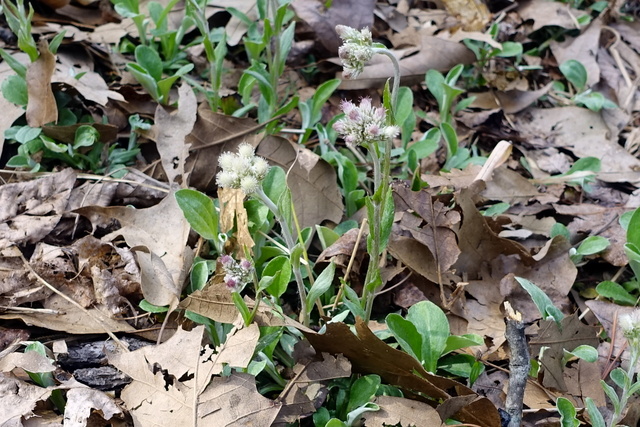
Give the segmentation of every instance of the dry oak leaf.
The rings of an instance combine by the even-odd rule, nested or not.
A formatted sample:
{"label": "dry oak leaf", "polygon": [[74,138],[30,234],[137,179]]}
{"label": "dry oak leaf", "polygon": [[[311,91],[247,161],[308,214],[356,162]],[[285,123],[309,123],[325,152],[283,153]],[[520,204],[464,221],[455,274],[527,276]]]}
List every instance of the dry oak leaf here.
{"label": "dry oak leaf", "polygon": [[33,411],[38,402],[48,399],[51,394],[52,390],[35,385],[31,385],[12,376],[4,373],[0,373],[0,406],[0,419],[3,423],[2,426],[13,427],[23,426],[22,421],[34,417]]}

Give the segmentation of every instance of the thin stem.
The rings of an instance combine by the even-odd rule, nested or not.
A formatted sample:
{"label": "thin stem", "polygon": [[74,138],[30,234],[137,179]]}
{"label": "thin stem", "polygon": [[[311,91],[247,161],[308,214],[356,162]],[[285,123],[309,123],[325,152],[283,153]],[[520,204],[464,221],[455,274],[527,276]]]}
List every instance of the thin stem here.
{"label": "thin stem", "polygon": [[392,52],[385,48],[373,48],[373,52],[386,55],[391,61],[393,65],[394,69],[394,74],[392,90],[391,92],[392,96],[391,102],[392,108],[392,113],[395,114],[397,108],[397,104],[398,92],[400,80],[400,68],[398,60]]}
{"label": "thin stem", "polygon": [[[255,193],[255,194],[273,213],[281,227],[281,231],[290,255],[296,244],[291,232],[290,225],[286,222],[277,206],[273,202],[264,192],[260,186]],[[298,289],[301,307],[300,319],[304,326],[309,326],[309,318],[306,301],[306,289],[299,268],[294,267],[293,270]]]}

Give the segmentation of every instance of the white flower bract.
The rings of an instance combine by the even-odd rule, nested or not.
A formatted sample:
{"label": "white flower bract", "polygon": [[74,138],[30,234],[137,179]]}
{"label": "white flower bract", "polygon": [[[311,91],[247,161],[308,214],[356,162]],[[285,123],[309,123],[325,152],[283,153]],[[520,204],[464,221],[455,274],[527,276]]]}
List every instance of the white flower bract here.
{"label": "white flower bract", "polygon": [[216,182],[219,187],[226,188],[242,189],[245,194],[251,194],[258,190],[269,169],[269,165],[265,159],[255,155],[255,150],[249,143],[242,143],[238,148],[238,153],[224,152],[219,157],[218,164],[222,170],[216,175]]}
{"label": "white flower bract", "polygon": [[362,72],[365,65],[374,55],[372,35],[368,28],[364,28],[359,31],[350,27],[342,25],[337,25],[335,30],[345,43],[339,49],[338,54],[343,64],[343,76],[348,79],[356,79]]}

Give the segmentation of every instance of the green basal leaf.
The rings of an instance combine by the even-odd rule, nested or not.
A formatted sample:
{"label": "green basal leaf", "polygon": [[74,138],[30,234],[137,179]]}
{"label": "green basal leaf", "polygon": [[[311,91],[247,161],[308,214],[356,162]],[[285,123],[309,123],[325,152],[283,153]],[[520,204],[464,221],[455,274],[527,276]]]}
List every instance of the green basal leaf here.
{"label": "green basal leaf", "polygon": [[577,249],[577,253],[584,256],[596,254],[603,251],[608,248],[610,244],[609,240],[603,237],[599,236],[590,236],[583,240]]}
{"label": "green basal leaf", "polygon": [[612,370],[610,374],[610,377],[613,382],[620,388],[624,388],[626,384],[629,384],[629,379],[627,375],[626,371],[621,368],[617,368],[613,370]]}
{"label": "green basal leaf", "polygon": [[277,207],[280,212],[282,219],[286,226],[290,226],[293,222],[292,199],[291,192],[288,186],[286,186],[280,197],[277,202]]}
{"label": "green basal leaf", "polygon": [[396,110],[394,113],[395,117],[395,123],[399,124],[404,123],[413,111],[413,91],[409,88],[404,86],[399,88],[398,93],[398,98]]}
{"label": "green basal leaf", "polygon": [[89,147],[98,141],[99,141],[100,135],[97,129],[92,126],[87,125],[83,125],[78,127],[75,133],[73,148],[74,150],[81,147]]}
{"label": "green basal leaf", "polygon": [[445,122],[440,124],[440,130],[444,139],[446,143],[447,151],[447,157],[450,158],[456,155],[458,148],[458,140],[457,135],[455,131],[452,126],[448,123]]}
{"label": "green basal leaf", "polygon": [[436,372],[438,360],[445,349],[450,333],[449,323],[445,314],[438,306],[429,301],[421,301],[411,307],[408,311],[406,319],[415,325],[416,329],[422,338],[422,349],[421,353],[424,367],[428,371],[434,373]]}
{"label": "green basal leaf", "polygon": [[578,358],[586,361],[590,363],[595,363],[598,359],[598,351],[594,347],[587,345],[580,345],[574,349],[569,353]]}
{"label": "green basal leaf", "polygon": [[49,150],[55,153],[63,153],[67,152],[69,148],[67,144],[61,143],[57,143],[52,139],[43,135],[41,135],[41,139],[45,147]]}
{"label": "green basal leaf", "polygon": [[514,277],[522,287],[528,292],[536,306],[544,318],[552,317],[559,327],[564,316],[558,308],[554,306],[550,298],[537,286],[529,280],[519,277]]}
{"label": "green basal leaf", "polygon": [[189,293],[199,290],[203,289],[207,283],[209,275],[209,269],[208,262],[205,260],[194,263],[190,274],[190,278]]}
{"label": "green basal leaf", "polygon": [[603,389],[603,390],[609,399],[612,403],[616,412],[619,412],[620,408],[620,401],[618,396],[613,388],[603,380],[601,380],[600,383]]}
{"label": "green basal leaf", "polygon": [[309,314],[314,306],[316,300],[320,298],[323,294],[329,290],[333,281],[335,273],[335,265],[332,261],[322,272],[316,279],[311,288],[308,292],[306,300],[307,302],[307,310]]}
{"label": "green basal leaf", "polygon": [[332,418],[326,423],[324,427],[350,427],[342,421],[335,418]]}
{"label": "green basal leaf", "polygon": [[272,166],[269,170],[265,178],[262,183],[263,190],[269,199],[273,201],[278,201],[287,187],[286,176],[284,171],[281,167],[277,166]]}
{"label": "green basal leaf", "polygon": [[502,203],[497,203],[491,206],[482,212],[482,215],[490,217],[500,215],[507,211],[510,207],[509,203],[501,202]]}
{"label": "green basal leaf", "polygon": [[640,249],[635,245],[630,243],[624,244],[624,250],[627,257],[629,261],[629,265],[632,269],[636,277],[640,277]]}
{"label": "green basal leaf", "polygon": [[330,246],[334,243],[339,239],[340,235],[333,230],[327,227],[319,225],[315,225],[316,232],[320,241],[323,250]]}
{"label": "green basal leaf", "polygon": [[178,204],[190,225],[199,235],[208,240],[217,240],[219,232],[219,217],[214,205],[213,200],[206,195],[198,191],[190,189],[183,189],[176,191],[175,197]]}
{"label": "green basal leaf", "polygon": [[28,96],[26,80],[18,75],[11,75],[4,80],[1,87],[2,95],[7,101],[20,106],[26,106],[28,102]]}
{"label": "green basal leaf", "polygon": [[480,336],[476,334],[465,334],[460,336],[452,335],[447,338],[445,347],[442,354],[447,354],[451,352],[462,348],[474,346],[484,345],[484,339]]}
{"label": "green basal leaf", "polygon": [[[476,365],[477,361],[474,356],[467,354],[456,354],[444,356],[440,359],[438,365],[438,370],[443,370],[453,375],[465,378],[470,378],[474,369],[479,369]],[[479,366],[485,366],[480,363]]]}
{"label": "green basal leaf", "polygon": [[582,63],[574,59],[570,59],[559,65],[560,70],[568,81],[579,91],[581,91],[585,89],[587,81],[587,71]]}
{"label": "green basal leaf", "polygon": [[587,412],[589,416],[592,427],[606,427],[605,421],[602,414],[601,414],[592,398],[586,396],[586,400],[585,398]]}
{"label": "green basal leaf", "polygon": [[287,289],[288,285],[291,280],[292,270],[291,262],[289,258],[285,256],[279,256],[269,261],[269,262],[262,271],[262,276],[274,276],[273,282],[265,289],[269,294],[277,298],[279,298]]}
{"label": "green basal leaf", "polygon": [[632,244],[636,246],[634,247],[640,248],[640,207],[634,210],[628,223],[626,238],[628,244]]}
{"label": "green basal leaf", "polygon": [[560,223],[555,223],[552,227],[550,231],[550,237],[553,238],[557,236],[562,236],[568,241],[570,241],[570,233],[567,227],[564,225]]}
{"label": "green basal leaf", "polygon": [[424,361],[422,357],[422,336],[418,332],[414,324],[395,313],[392,313],[387,316],[385,321],[389,329],[402,349],[417,360],[424,365]]}
{"label": "green basal leaf", "polygon": [[561,416],[560,422],[562,427],[578,427],[580,424],[576,417],[577,413],[575,408],[571,402],[567,399],[563,397],[559,397],[556,402],[556,407]]}
{"label": "green basal leaf", "polygon": [[502,43],[502,50],[495,56],[505,58],[510,57],[514,57],[519,56],[523,54],[523,47],[521,43],[508,41]]}
{"label": "green basal leaf", "polygon": [[27,126],[22,126],[15,134],[14,139],[21,144],[25,144],[39,137],[42,131],[40,127],[35,128]]}
{"label": "green basal leaf", "polygon": [[317,88],[315,93],[312,99],[311,114],[311,121],[313,125],[321,119],[321,111],[326,102],[338,87],[341,83],[341,79],[333,79],[327,81],[323,83]]}
{"label": "green basal leaf", "polygon": [[143,310],[150,313],[163,313],[168,312],[169,308],[168,306],[157,306],[150,303],[145,299],[144,299],[139,302],[139,307]]}
{"label": "green basal leaf", "polygon": [[443,75],[438,71],[434,69],[430,69],[426,74],[425,81],[428,89],[435,98],[440,107],[444,104],[444,88],[445,80]]}
{"label": "green basal leaf", "polygon": [[636,304],[637,298],[633,296],[619,284],[611,281],[604,281],[599,283],[596,287],[596,292],[602,297],[610,299],[614,302],[618,304],[629,306],[633,306]]}
{"label": "green basal leaf", "polygon": [[135,58],[138,65],[143,69],[156,81],[160,81],[162,78],[163,67],[161,58],[156,50],[149,46],[143,45],[138,45],[135,50]]}
{"label": "green basal leaf", "polygon": [[366,375],[359,378],[352,384],[349,395],[349,401],[347,407],[347,412],[350,412],[370,402],[375,395],[377,390],[381,383],[381,377],[372,373],[371,375]]}
{"label": "green basal leaf", "polygon": [[130,63],[125,67],[143,87],[155,101],[160,102],[160,95],[157,82],[145,69],[134,63]]}

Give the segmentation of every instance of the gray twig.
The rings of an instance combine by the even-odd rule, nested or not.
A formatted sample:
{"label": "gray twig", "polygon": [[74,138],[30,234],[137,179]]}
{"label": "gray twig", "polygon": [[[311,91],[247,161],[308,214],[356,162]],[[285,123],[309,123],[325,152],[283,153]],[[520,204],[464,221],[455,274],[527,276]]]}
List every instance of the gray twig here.
{"label": "gray twig", "polygon": [[514,311],[509,303],[505,301],[505,308],[507,313],[506,320],[506,331],[505,336],[509,344],[510,352],[510,367],[509,385],[506,400],[506,411],[510,417],[508,427],[517,427],[521,426],[523,402],[526,384],[530,367],[530,359],[529,352],[524,330],[525,326],[523,322],[521,313]]}

